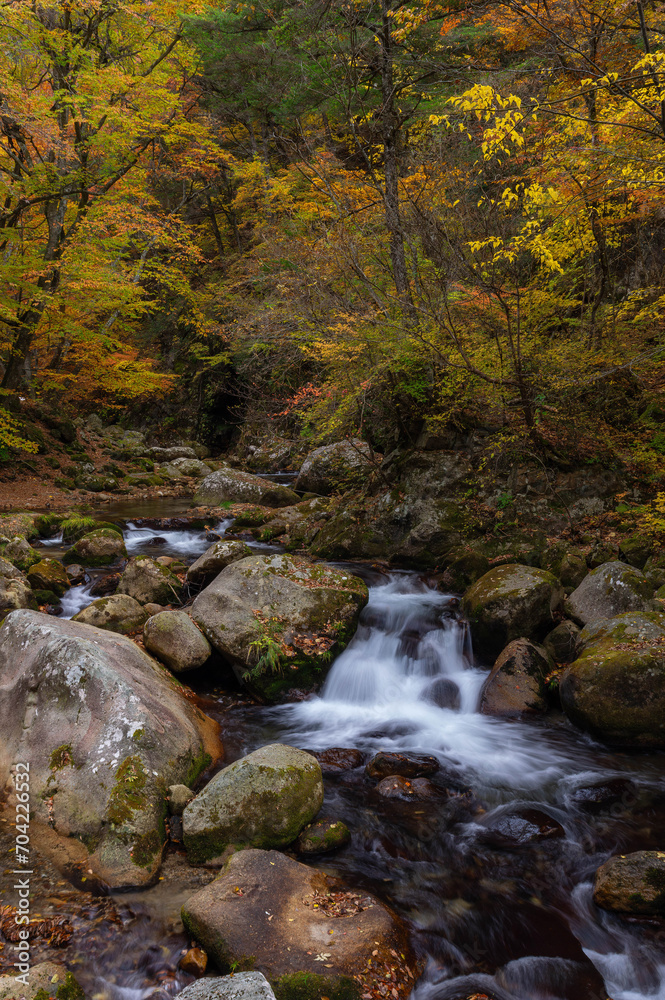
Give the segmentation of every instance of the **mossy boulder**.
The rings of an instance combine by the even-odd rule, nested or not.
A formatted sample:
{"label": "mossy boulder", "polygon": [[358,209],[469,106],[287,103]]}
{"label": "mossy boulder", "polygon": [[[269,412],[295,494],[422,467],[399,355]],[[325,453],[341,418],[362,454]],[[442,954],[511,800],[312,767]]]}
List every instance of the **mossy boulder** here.
{"label": "mossy boulder", "polygon": [[42,557],[29,543],[23,536],[15,536],[6,544],[0,548],[3,558],[10,561],[21,571],[26,572],[30,567],[39,562]]}
{"label": "mossy boulder", "polygon": [[156,879],[164,841],[165,791],[170,784],[192,783],[217,751],[217,726],[184,697],[176,680],[130,640],[80,623],[29,611],[14,611],[0,628],[0,732],[0,794],[11,793],[11,769],[18,758],[30,760],[32,821],[52,827],[58,835],[80,839],[89,851],[87,867],[114,889],[138,887]]}
{"label": "mossy boulder", "polygon": [[27,985],[20,981],[14,976],[6,975],[0,976],[0,1000],[85,1000],[85,993],[75,978],[64,966],[48,960],[32,966],[27,974]]}
{"label": "mossy boulder", "polygon": [[489,559],[483,553],[468,547],[459,546],[451,550],[446,557],[448,564],[439,585],[439,589],[451,591],[455,593],[462,593],[489,571],[490,567]]}
{"label": "mossy boulder", "polygon": [[665,917],[665,852],[655,851],[639,851],[631,854],[612,857],[596,871],[594,886],[594,902],[603,909],[621,913],[651,917]]}
{"label": "mossy boulder", "polygon": [[574,724],[611,744],[624,747],[665,747],[665,614],[657,612],[641,613],[628,613],[609,619],[597,621],[583,629],[578,640],[578,657],[560,679],[561,706]]}
{"label": "mossy boulder", "polygon": [[619,549],[619,558],[625,563],[642,570],[654,549],[654,539],[640,534],[634,534],[625,538],[621,539]]}
{"label": "mossy boulder", "polygon": [[323,802],[323,783],[320,765],[316,759],[304,751],[276,743],[257,750],[220,771],[183,811],[183,837],[189,861],[196,864],[221,862],[221,857],[229,845],[260,848],[279,848],[291,843],[318,812]]}
{"label": "mossy boulder", "polygon": [[175,473],[174,478],[181,477],[187,477],[199,479],[204,478],[210,474],[210,467],[200,460],[196,458],[179,457],[160,467],[160,473],[165,474],[168,478],[172,478],[172,473]]}
{"label": "mossy boulder", "polygon": [[116,593],[129,595],[141,604],[152,603],[164,605],[180,601],[183,585],[177,576],[168,567],[158,563],[149,557],[141,555],[131,559],[123,572]]}
{"label": "mossy boulder", "polygon": [[176,674],[201,667],[209,658],[212,651],[210,645],[202,633],[184,611],[167,610],[152,616],[146,621],[143,631],[144,647]]}
{"label": "mossy boulder", "polygon": [[541,562],[542,567],[550,572],[559,579],[568,594],[579,585],[587,574],[588,570],[585,557],[580,550],[572,548],[560,542],[551,546],[544,551]]}
{"label": "mossy boulder", "polygon": [[227,566],[234,562],[251,555],[251,549],[245,542],[220,540],[213,543],[189,568],[186,576],[187,582],[199,586],[205,586],[209,583]]}
{"label": "mossy boulder", "polygon": [[470,622],[474,645],[480,653],[497,655],[510,641],[517,638],[540,639],[554,626],[556,616],[562,605],[563,591],[559,581],[547,571],[517,564],[509,564],[493,568],[476,582],[463,597],[463,609]]}
{"label": "mossy boulder", "polygon": [[333,983],[329,978],[319,974],[299,972],[284,976],[274,983],[274,988],[276,1000],[321,1000],[326,997],[330,1000],[361,1000],[364,990],[357,981],[345,976],[337,978]]}
{"label": "mossy boulder", "polygon": [[27,576],[31,587],[36,590],[50,590],[61,598],[71,585],[69,578],[63,564],[54,559],[46,558],[37,562],[28,572]]}
{"label": "mossy boulder", "polygon": [[567,616],[577,623],[584,626],[594,621],[613,617],[629,611],[648,611],[652,590],[648,582],[640,570],[619,561],[614,561],[603,564],[590,572],[570,595],[564,604]]}
{"label": "mossy boulder", "polygon": [[[342,898],[345,891],[323,872],[298,862],[279,852],[250,849],[234,853],[217,879],[193,895],[183,906],[182,919],[188,934],[204,948],[219,968],[258,968],[272,981],[298,973],[325,974],[332,990],[340,978],[371,974],[375,968],[394,967],[401,982],[415,982],[418,972],[404,927],[390,910],[369,893],[346,891],[346,907],[342,913],[332,911],[322,902],[333,885]],[[323,952],[328,960],[320,960]]]}
{"label": "mossy boulder", "polygon": [[12,610],[31,608],[35,606],[35,599],[26,576],[9,562],[0,558],[0,622]]}
{"label": "mossy boulder", "polygon": [[314,689],[325,679],[334,655],[344,649],[354,634],[360,613],[369,598],[367,588],[361,580],[348,572],[294,556],[249,556],[226,567],[194,601],[190,613],[210,642],[231,664],[239,680],[255,695],[271,703],[291,688]]}
{"label": "mossy boulder", "polygon": [[122,535],[117,528],[98,528],[82,536],[63,556],[63,563],[67,565],[73,563],[94,567],[113,564],[127,557],[127,553]]}
{"label": "mossy boulder", "polygon": [[133,634],[141,631],[149,615],[140,604],[132,598],[126,595],[112,595],[96,600],[73,616],[72,621],[83,623],[105,631],[109,631],[124,635]]}
{"label": "mossy boulder", "polygon": [[563,620],[543,639],[543,647],[556,664],[570,664],[576,657],[576,648],[580,630],[579,626],[568,620]]}
{"label": "mossy boulder", "polygon": [[295,849],[298,854],[305,856],[326,853],[338,850],[348,844],[351,838],[349,828],[340,820],[332,820],[320,819],[306,826],[300,834],[295,844]]}
{"label": "mossy boulder", "polygon": [[489,676],[483,686],[480,701],[480,710],[482,714],[502,717],[541,714],[548,709],[546,679],[554,664],[543,647],[522,638],[513,641],[500,653]]}
{"label": "mossy boulder", "polygon": [[320,447],[312,451],[306,456],[296,481],[296,489],[303,492],[309,492],[319,495],[328,495],[335,491],[362,485],[381,462],[382,456],[373,455],[369,445],[360,439],[354,439],[347,441],[341,441]]}
{"label": "mossy boulder", "polygon": [[226,501],[259,504],[270,507],[283,507],[298,503],[299,496],[290,489],[267,479],[234,469],[226,465],[216,471],[208,474],[198,487],[194,499],[195,503],[201,505],[216,505]]}

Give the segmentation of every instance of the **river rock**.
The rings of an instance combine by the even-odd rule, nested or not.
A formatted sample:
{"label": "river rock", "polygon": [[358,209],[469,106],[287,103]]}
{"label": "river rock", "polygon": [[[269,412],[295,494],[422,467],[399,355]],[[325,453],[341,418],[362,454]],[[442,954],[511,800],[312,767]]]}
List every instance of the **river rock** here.
{"label": "river rock", "polygon": [[27,574],[30,585],[34,590],[50,590],[61,598],[71,585],[69,578],[63,565],[55,559],[45,558],[32,565]]}
{"label": "river rock", "polygon": [[554,666],[544,648],[525,639],[518,639],[512,641],[499,655],[489,676],[483,686],[480,698],[480,714],[503,717],[538,714],[545,712],[548,706],[547,698],[546,677]]}
{"label": "river rock", "polygon": [[176,995],[178,1000],[275,1000],[275,995],[270,985],[261,972],[235,972],[231,975],[216,978],[208,977],[191,984],[182,991]]}
{"label": "river rock", "polygon": [[566,614],[581,626],[600,619],[608,619],[628,611],[647,611],[652,592],[648,582],[640,570],[619,561],[603,564],[589,573],[582,582],[571,594],[566,602]]}
{"label": "river rock", "polygon": [[348,441],[341,441],[320,447],[312,451],[306,456],[296,481],[296,489],[303,492],[309,492],[327,496],[336,490],[351,487],[365,482],[368,476],[380,463],[382,456],[372,456],[372,451],[367,443],[359,439],[353,439]]}
{"label": "river rock", "polygon": [[186,806],[195,796],[195,792],[184,784],[177,784],[169,787],[168,792],[168,805],[169,813],[174,816],[181,816]]}
{"label": "river rock", "polygon": [[29,543],[23,536],[14,536],[2,549],[2,556],[11,562],[19,569],[25,572],[36,563],[40,561],[41,556]]}
{"label": "river rock", "polygon": [[26,577],[15,567],[11,566],[14,576],[0,575],[0,621],[11,611],[33,607],[35,603],[33,594]]}
{"label": "river rock", "polygon": [[27,975],[27,986],[12,975],[0,975],[0,1000],[44,1000],[48,997],[54,1000],[84,1000],[84,992],[75,978],[63,965],[50,961],[46,961],[32,966]]}
{"label": "river rock", "polygon": [[221,540],[214,543],[188,568],[186,578],[188,583],[203,587],[210,583],[228,565],[252,554],[250,547],[242,541],[229,541]]}
{"label": "river rock", "polygon": [[404,955],[415,982],[415,968],[404,930],[389,910],[375,898],[367,894],[348,892],[346,912],[338,916],[321,903],[333,881],[325,874],[275,851],[246,850],[232,855],[220,876],[189,899],[182,908],[182,919],[188,933],[202,945],[219,967],[226,967],[233,962],[241,967],[251,960],[271,981],[294,972],[324,973],[332,978],[367,973],[373,963],[395,965],[394,953]]}
{"label": "river rock", "polygon": [[382,779],[377,786],[377,791],[380,796],[390,799],[397,799],[405,801],[413,800],[422,801],[435,798],[437,794],[435,787],[427,778],[408,778],[398,775],[392,775]]}
{"label": "river rock", "polygon": [[218,772],[183,812],[184,841],[190,862],[197,864],[216,862],[229,845],[269,848],[286,846],[296,838],[304,826],[314,818],[323,803],[323,785],[320,765],[311,755],[292,747],[272,744],[255,751]]}
{"label": "river rock", "polygon": [[497,847],[522,845],[545,839],[560,839],[565,837],[565,831],[559,822],[540,810],[527,808],[498,813],[478,821],[484,829],[480,839]]}
{"label": "river rock", "polygon": [[326,853],[337,850],[349,843],[351,837],[348,827],[341,820],[331,820],[321,819],[306,826],[297,839],[294,846],[298,854],[305,856]]}
{"label": "river rock", "polygon": [[284,507],[299,503],[299,496],[288,488],[264,478],[225,466],[209,474],[198,487],[194,499],[195,503],[201,505],[217,505],[227,501],[242,503],[255,503],[270,507]]}
{"label": "river rock", "polygon": [[167,610],[153,616],[144,624],[143,635],[145,648],[176,674],[197,668],[204,664],[212,652],[210,645],[201,632],[184,611],[173,611]]}
{"label": "river rock", "polygon": [[470,621],[474,645],[480,653],[497,655],[511,640],[519,638],[539,639],[553,628],[555,614],[561,607],[563,596],[561,584],[551,573],[533,567],[516,564],[509,564],[493,568],[476,582],[466,593],[463,600],[463,608]]}
{"label": "river rock", "polygon": [[550,657],[558,664],[568,664],[576,658],[576,646],[580,631],[579,625],[565,619],[549,633],[543,641],[543,646]]}
{"label": "river rock", "polygon": [[665,852],[655,851],[639,851],[631,854],[612,857],[596,871],[594,887],[594,902],[603,909],[644,916],[665,917]]}
{"label": "river rock", "polygon": [[458,686],[451,678],[441,677],[434,680],[423,692],[421,696],[422,700],[426,701],[441,708],[445,708],[457,711],[460,707],[461,703],[461,694]]}
{"label": "river rock", "polygon": [[196,598],[191,609],[192,616],[213,646],[231,663],[238,679],[256,695],[271,703],[291,688],[312,690],[322,683],[330,667],[333,653],[341,652],[354,635],[360,613],[368,598],[367,587],[360,579],[347,572],[294,556],[250,556],[229,565]]}
{"label": "river rock", "polygon": [[163,605],[175,602],[179,602],[183,585],[177,576],[167,567],[159,564],[147,556],[141,555],[130,560],[122,575],[116,593],[129,595],[141,604],[154,603]]}
{"label": "river rock", "polygon": [[118,530],[109,528],[100,528],[84,535],[63,555],[63,564],[77,563],[86,566],[100,566],[109,565],[127,557],[127,553],[122,536]]}
{"label": "river rock", "polygon": [[127,595],[112,595],[107,597],[96,600],[73,616],[71,620],[103,630],[125,635],[140,632],[147,619],[147,613],[139,603]]}
{"label": "river rock", "polygon": [[643,570],[647,561],[652,554],[654,549],[654,539],[640,534],[634,534],[621,540],[619,547],[619,559],[625,563],[638,569]]}
{"label": "river rock", "polygon": [[210,467],[204,462],[197,458],[179,457],[170,462],[166,467],[162,465],[162,469],[169,468],[176,470],[178,474],[182,476],[200,479],[205,477],[210,474]]}
{"label": "river rock", "polygon": [[596,621],[582,630],[578,642],[580,654],[560,679],[561,706],[574,724],[613,745],[628,747],[665,747],[665,614],[659,612],[625,613],[610,619]]}
{"label": "river rock", "polygon": [[316,758],[321,766],[322,774],[327,775],[339,774],[349,770],[353,770],[361,766],[364,762],[364,756],[361,751],[353,748],[331,748],[321,751],[305,750]]}
{"label": "river rock", "polygon": [[77,586],[84,583],[86,579],[86,572],[83,566],[74,563],[67,566],[65,569],[70,586]]}
{"label": "river rock", "polygon": [[90,588],[89,593],[93,598],[109,596],[116,593],[121,577],[119,573],[113,573],[111,574],[106,574],[97,578]]}
{"label": "river rock", "polygon": [[178,459],[183,458],[191,460],[197,458],[196,452],[192,447],[186,446],[173,446],[169,447],[154,447],[150,449],[150,455],[155,461],[162,462],[173,462]]}
{"label": "river rock", "polygon": [[397,775],[408,778],[424,777],[435,773],[441,768],[438,760],[433,756],[380,751],[366,764],[365,771],[368,777],[378,780],[391,776]]}
{"label": "river rock", "polygon": [[175,679],[130,640],[83,624],[29,611],[14,611],[0,628],[0,788],[12,797],[10,771],[16,760],[29,760],[32,822],[52,826],[59,835],[83,840],[90,853],[88,869],[114,889],[142,886],[156,879],[163,845],[164,788],[171,784],[191,784],[217,751],[217,726],[184,697]]}
{"label": "river rock", "polygon": [[7,579],[14,579],[23,581],[27,584],[27,578],[24,573],[20,570],[10,561],[0,556],[0,577],[3,577]]}

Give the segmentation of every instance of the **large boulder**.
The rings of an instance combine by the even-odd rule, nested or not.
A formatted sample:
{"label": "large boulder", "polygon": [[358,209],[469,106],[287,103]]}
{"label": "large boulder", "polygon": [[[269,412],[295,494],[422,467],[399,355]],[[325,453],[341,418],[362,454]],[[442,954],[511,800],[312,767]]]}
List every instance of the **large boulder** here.
{"label": "large boulder", "polygon": [[639,851],[625,856],[614,856],[600,866],[595,875],[594,900],[601,908],[622,913],[653,917],[665,917],[665,852],[655,851]]}
{"label": "large boulder", "polygon": [[275,1000],[275,995],[270,985],[261,972],[238,972],[224,977],[207,977],[192,983],[176,995],[178,1000]]}
{"label": "large boulder", "polygon": [[117,529],[107,528],[100,528],[84,535],[63,555],[63,563],[67,565],[73,563],[92,567],[112,564],[128,556],[121,533]]}
{"label": "large boulder", "polygon": [[196,458],[190,458],[180,457],[168,463],[164,464],[160,467],[160,474],[166,475],[170,478],[190,477],[200,479],[206,477],[211,471],[210,467],[200,460]]}
{"label": "large boulder", "polygon": [[116,593],[129,595],[141,604],[153,603],[164,605],[180,601],[181,594],[183,585],[179,579],[168,567],[158,563],[147,556],[141,555],[131,559],[123,572]]}
{"label": "large boulder", "polygon": [[195,600],[191,609],[192,616],[213,646],[231,663],[238,679],[265,701],[274,701],[288,688],[315,689],[324,680],[331,664],[332,654],[345,648],[355,632],[360,612],[367,602],[368,592],[364,583],[350,573],[296,557],[274,555],[249,557],[227,566]]}
{"label": "large boulder", "polygon": [[565,672],[560,683],[560,699],[565,712],[576,725],[614,745],[629,747],[665,747],[665,614],[657,612],[623,614],[611,619],[597,621],[583,629],[578,640],[578,657]]}
{"label": "large boulder", "polygon": [[32,565],[27,574],[30,585],[34,590],[49,590],[61,598],[71,585],[70,580],[64,566],[57,559],[45,558]]}
{"label": "large boulder", "polygon": [[194,498],[195,503],[201,505],[216,505],[226,501],[242,503],[256,503],[271,507],[283,507],[298,503],[299,496],[290,489],[267,479],[224,466],[218,470],[209,474],[199,485]]}
{"label": "large boulder", "polygon": [[30,611],[14,611],[0,629],[0,794],[6,793],[13,809],[12,772],[16,760],[29,760],[32,821],[52,826],[59,835],[81,839],[90,853],[88,866],[102,881],[117,889],[141,886],[156,879],[164,841],[165,791],[170,784],[190,784],[217,753],[216,725],[184,697],[172,676],[127,638],[78,623]]}
{"label": "large boulder", "polygon": [[163,611],[149,618],[144,625],[143,636],[145,648],[175,673],[185,672],[202,666],[208,659],[212,651],[210,645],[201,632],[184,611]]}
{"label": "large boulder", "polygon": [[483,687],[480,700],[480,712],[485,715],[500,716],[511,716],[527,714],[540,714],[548,708],[546,680],[553,664],[544,648],[523,638],[512,641],[501,653]]}
{"label": "large boulder", "polygon": [[552,574],[537,568],[516,564],[508,564],[493,568],[476,582],[464,595],[463,608],[470,622],[474,645],[480,653],[497,655],[510,641],[517,638],[540,639],[555,625],[554,616],[561,606],[563,598],[563,591],[560,583]]}
{"label": "large boulder", "polygon": [[372,471],[380,464],[381,456],[374,456],[368,444],[360,439],[354,439],[337,442],[320,447],[310,452],[305,459],[296,481],[296,489],[306,492],[328,495],[338,489],[361,485]]}
{"label": "large boulder", "polygon": [[260,848],[279,848],[290,844],[319,811],[323,802],[323,786],[321,769],[317,759],[304,751],[277,743],[257,750],[220,771],[186,807],[183,813],[183,833],[189,861],[193,863],[221,863],[220,858],[229,845]]}
{"label": "large boulder", "polygon": [[200,943],[220,968],[252,966],[273,980],[295,973],[322,974],[331,977],[369,975],[386,964],[395,968],[403,982],[414,981],[416,970],[404,931],[391,912],[378,900],[368,894],[341,890],[325,873],[300,863],[276,851],[246,850],[233,855],[218,878],[191,897],[182,908],[182,920],[189,935]]}
{"label": "large boulder", "polygon": [[191,460],[197,458],[196,452],[191,446],[173,446],[169,447],[154,447],[149,450],[150,456],[157,461],[164,463],[167,462],[173,462],[180,458],[185,458]]}
{"label": "large boulder", "polygon": [[629,611],[646,611],[649,607],[649,599],[652,595],[652,589],[641,571],[620,561],[613,561],[601,565],[590,572],[570,595],[566,602],[566,614],[579,624],[584,625],[597,620],[610,618]]}
{"label": "large boulder", "polygon": [[89,605],[73,616],[72,620],[100,629],[126,635],[136,633],[142,629],[149,615],[140,604],[132,598],[126,595],[112,595],[94,601]]}
{"label": "large boulder", "polygon": [[234,562],[251,555],[251,549],[245,542],[220,540],[213,543],[188,569],[186,576],[187,582],[199,586],[205,586],[209,583],[227,566]]}
{"label": "large boulder", "polygon": [[25,572],[33,565],[41,560],[41,556],[29,543],[23,536],[14,536],[7,544],[2,547],[2,556],[11,562],[19,569]]}

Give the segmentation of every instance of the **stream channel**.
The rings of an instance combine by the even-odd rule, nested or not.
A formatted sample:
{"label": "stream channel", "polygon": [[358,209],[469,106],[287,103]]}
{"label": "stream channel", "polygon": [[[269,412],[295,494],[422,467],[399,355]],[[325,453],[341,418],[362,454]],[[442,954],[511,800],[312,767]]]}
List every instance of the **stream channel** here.
{"label": "stream channel", "polygon": [[[592,899],[593,872],[612,853],[665,848],[665,754],[617,753],[577,732],[560,713],[529,722],[499,720],[478,714],[476,706],[489,666],[474,662],[468,629],[458,615],[456,598],[433,589],[421,574],[354,565],[371,590],[355,639],[335,661],[319,698],[272,708],[258,706],[238,692],[219,688],[220,679],[203,670],[186,676],[205,712],[220,720],[227,764],[266,743],[281,742],[306,749],[355,748],[367,759],[379,750],[435,755],[442,767],[431,779],[436,793],[425,801],[383,799],[365,777],[363,767],[325,774],[325,815],[344,820],[353,834],[349,845],[336,853],[315,858],[313,863],[356,887],[372,890],[406,919],[427,965],[412,1000],[457,1000],[479,991],[500,1000],[665,1000],[665,932],[658,922],[615,917],[596,908]],[[82,933],[62,953],[75,972],[85,951],[83,982],[97,995],[127,1000],[175,993],[192,979],[176,970],[177,956],[188,943],[178,922],[180,904],[193,889],[177,882],[186,866],[177,845],[169,849],[160,883],[152,889],[115,898],[114,931],[93,936]],[[187,514],[182,500],[135,507],[118,504],[99,513],[104,520],[122,520],[129,554],[173,555],[191,564],[214,540],[208,531],[146,526],[145,519]],[[68,592],[61,613],[68,618],[90,602],[89,583]],[[232,528],[230,519],[209,526],[220,536]],[[60,543],[57,538],[44,544],[56,555]],[[274,551],[277,547],[254,544],[257,551]]]}

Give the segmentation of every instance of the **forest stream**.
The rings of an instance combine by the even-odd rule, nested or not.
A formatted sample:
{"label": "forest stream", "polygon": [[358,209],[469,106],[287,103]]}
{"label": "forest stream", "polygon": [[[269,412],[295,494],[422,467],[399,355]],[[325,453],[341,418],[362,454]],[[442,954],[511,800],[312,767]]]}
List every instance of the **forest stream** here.
{"label": "forest stream", "polygon": [[[539,721],[506,721],[478,714],[478,698],[489,665],[475,662],[468,628],[459,615],[457,597],[434,590],[422,574],[357,564],[349,567],[368,584],[370,596],[354,639],[334,663],[319,697],[266,709],[236,691],[220,690],[219,679],[202,670],[187,676],[203,710],[221,723],[226,765],[265,744],[277,742],[317,751],[339,748],[358,751],[359,767],[324,768],[325,815],[344,820],[352,834],[350,845],[314,861],[319,868],[378,895],[406,920],[427,965],[412,1000],[454,1000],[478,992],[503,1000],[642,1000],[665,997],[665,939],[658,921],[619,918],[597,908],[592,901],[592,874],[612,853],[661,848],[665,817],[665,754],[612,752],[577,731],[556,712]],[[141,892],[89,900],[87,926],[81,913],[63,957],[92,995],[127,1000],[176,993],[192,979],[177,969],[178,956],[189,943],[179,923],[179,908],[187,894],[184,851],[173,843],[157,886]],[[150,518],[187,514],[180,499],[141,507],[118,504],[104,509],[103,518],[123,518],[128,554],[174,555],[190,564],[211,544],[209,531],[149,527]],[[430,777],[430,797],[419,801],[382,797],[365,780],[363,763],[379,750],[433,756],[440,766]],[[70,590],[62,601],[62,616],[70,617],[90,602],[90,582]],[[56,912],[73,893],[50,889],[39,902],[42,912]],[[230,518],[210,526],[223,536],[233,525]],[[58,554],[59,537],[43,542],[50,554]],[[252,543],[258,552],[277,548]]]}

